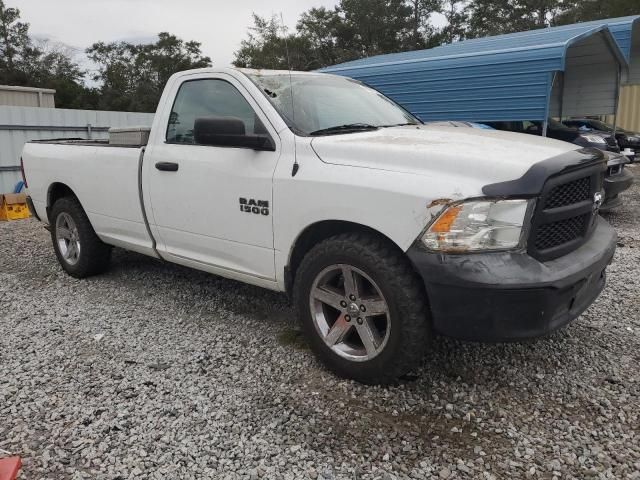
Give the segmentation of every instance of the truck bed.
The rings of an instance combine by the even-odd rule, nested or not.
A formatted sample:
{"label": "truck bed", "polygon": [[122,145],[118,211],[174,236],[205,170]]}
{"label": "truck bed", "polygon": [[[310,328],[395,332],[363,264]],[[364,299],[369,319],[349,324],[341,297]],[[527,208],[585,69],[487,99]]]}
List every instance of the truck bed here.
{"label": "truck bed", "polygon": [[76,138],[57,138],[53,139],[32,140],[27,143],[51,144],[58,145],[83,146],[103,147],[124,148],[141,148],[137,145],[124,145],[110,144],[108,139],[98,139],[92,140]]}
{"label": "truck bed", "polygon": [[65,145],[96,146],[122,147],[129,148],[139,148],[147,145],[150,133],[150,127],[138,126],[136,127],[109,128],[109,139],[101,139],[91,140],[79,138],[61,138],[41,140],[35,140],[34,143],[60,144]]}
{"label": "truck bed", "polygon": [[68,186],[79,200],[99,237],[107,243],[118,246],[127,245],[127,248],[145,253],[152,249],[152,241],[147,231],[142,204],[142,190],[140,184],[140,171],[143,159],[143,149],[138,147],[110,145],[106,140],[55,139],[42,141],[32,141],[25,145],[22,157],[30,194],[35,208],[40,218],[47,221],[47,209],[52,193],[51,185],[62,184]]}

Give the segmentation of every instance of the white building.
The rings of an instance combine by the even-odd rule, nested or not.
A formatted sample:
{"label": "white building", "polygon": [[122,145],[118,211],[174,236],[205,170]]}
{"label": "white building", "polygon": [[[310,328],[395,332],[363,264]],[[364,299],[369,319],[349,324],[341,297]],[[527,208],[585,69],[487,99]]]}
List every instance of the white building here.
{"label": "white building", "polygon": [[55,99],[54,101],[55,90],[50,89],[0,85],[0,105],[9,106],[41,107],[44,108],[55,108]]}

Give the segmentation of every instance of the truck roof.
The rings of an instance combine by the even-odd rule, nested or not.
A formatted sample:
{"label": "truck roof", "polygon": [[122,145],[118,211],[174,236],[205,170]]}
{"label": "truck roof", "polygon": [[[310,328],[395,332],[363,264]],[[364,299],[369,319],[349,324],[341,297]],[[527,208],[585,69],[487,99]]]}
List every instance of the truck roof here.
{"label": "truck roof", "polygon": [[180,77],[190,75],[206,73],[232,73],[239,72],[247,74],[267,76],[272,75],[284,75],[288,74],[316,76],[334,76],[334,75],[325,73],[288,70],[262,69],[255,69],[232,67],[209,67],[205,68],[187,70],[176,73],[175,75]]}

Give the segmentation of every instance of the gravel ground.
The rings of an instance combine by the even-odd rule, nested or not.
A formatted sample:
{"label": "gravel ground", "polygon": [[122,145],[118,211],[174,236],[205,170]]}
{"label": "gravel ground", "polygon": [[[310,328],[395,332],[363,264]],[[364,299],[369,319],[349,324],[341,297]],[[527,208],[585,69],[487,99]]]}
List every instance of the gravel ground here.
{"label": "gravel ground", "polygon": [[607,217],[619,231],[620,240],[605,292],[579,320],[552,336],[532,342],[502,345],[482,345],[437,338],[420,371],[391,388],[368,387],[335,378],[316,362],[298,335],[293,313],[282,295],[119,250],[115,251],[112,269],[106,275],[79,281],[64,274],[55,261],[47,232],[34,220],[0,224],[0,448],[24,457],[24,479],[180,479],[203,478],[255,479],[546,478],[640,478],[640,185],[624,194],[626,205]]}

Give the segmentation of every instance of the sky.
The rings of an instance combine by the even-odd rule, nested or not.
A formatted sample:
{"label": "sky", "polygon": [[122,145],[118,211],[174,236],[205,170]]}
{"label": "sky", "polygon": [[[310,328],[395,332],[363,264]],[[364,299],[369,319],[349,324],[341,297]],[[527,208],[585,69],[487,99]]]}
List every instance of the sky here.
{"label": "sky", "polygon": [[201,41],[203,53],[211,58],[215,66],[229,66],[240,43],[245,38],[252,19],[252,11],[264,17],[282,13],[285,25],[292,31],[300,14],[312,7],[332,7],[337,4],[337,0],[279,0],[275,2],[256,0],[5,0],[6,6],[21,9],[21,20],[30,24],[30,34],[35,37],[63,43],[80,51],[77,60],[83,63],[81,52],[95,42],[102,41],[106,42],[123,40],[144,43],[154,40],[157,33],[167,31],[185,40]]}

